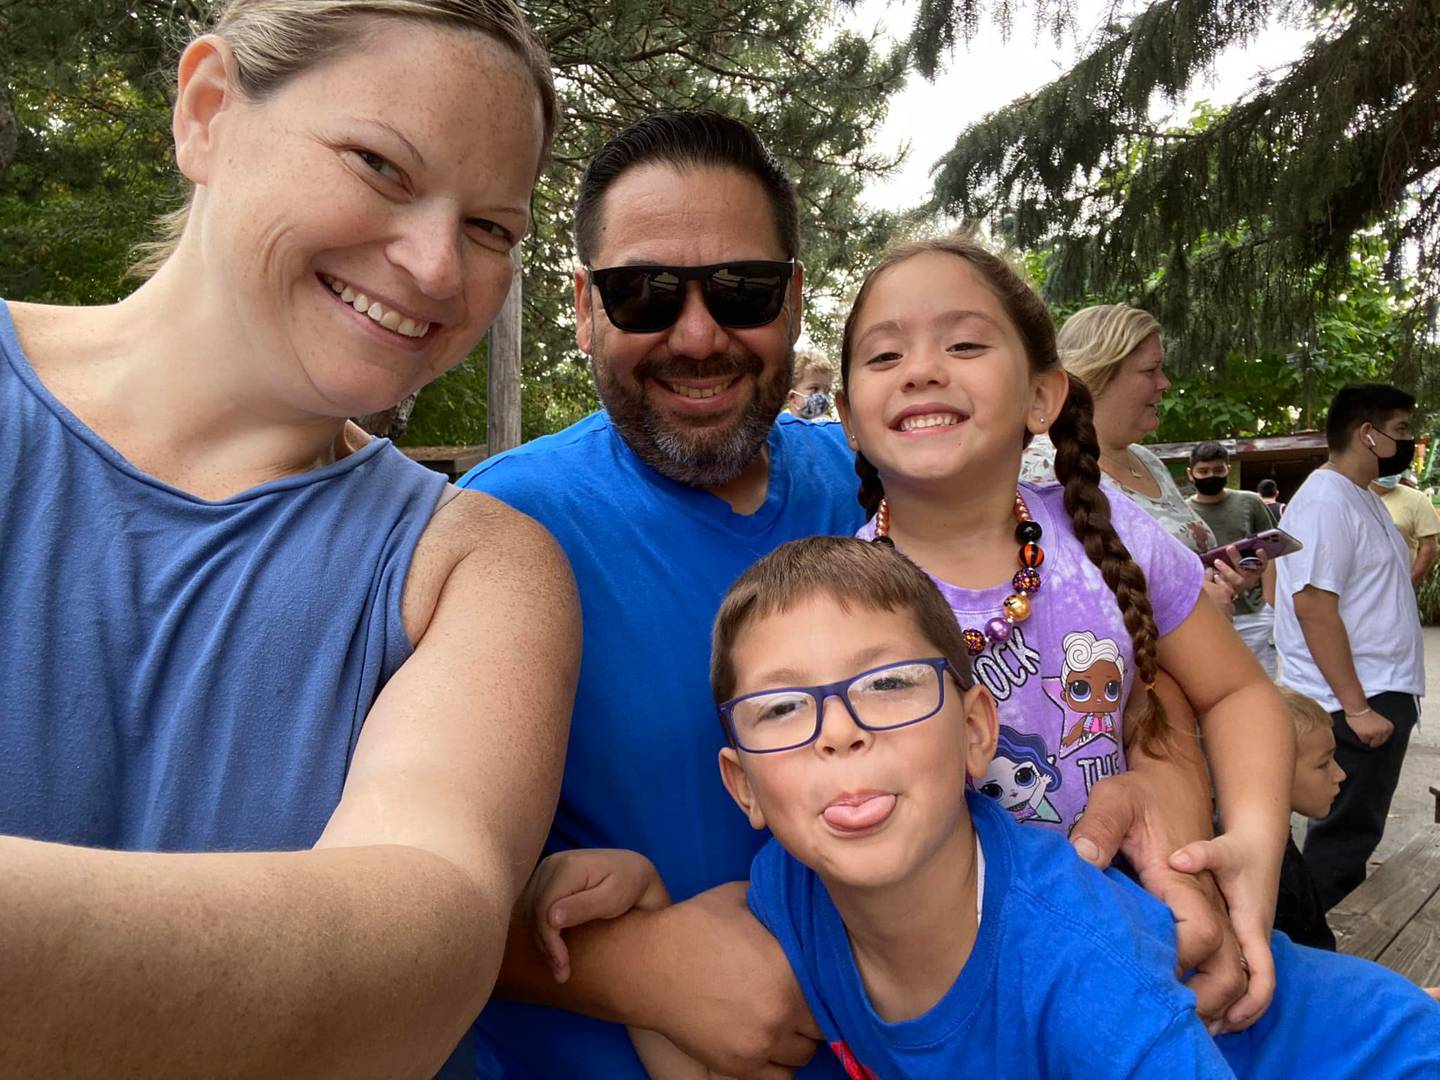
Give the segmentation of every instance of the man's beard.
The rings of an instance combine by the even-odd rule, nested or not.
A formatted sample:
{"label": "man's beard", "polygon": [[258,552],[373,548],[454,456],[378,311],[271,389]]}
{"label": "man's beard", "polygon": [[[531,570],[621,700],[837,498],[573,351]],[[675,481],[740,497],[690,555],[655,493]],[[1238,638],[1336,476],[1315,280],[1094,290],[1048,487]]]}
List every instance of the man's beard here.
{"label": "man's beard", "polygon": [[[793,369],[793,347],[788,345],[785,359],[768,377],[759,358],[747,351],[734,351],[699,362],[687,359],[639,363],[624,385],[611,374],[608,363],[592,355],[592,366],[598,395],[618,432],[643,463],[670,479],[688,486],[713,489],[737,479],[756,459],[789,393]],[[755,376],[755,392],[738,416],[721,426],[689,427],[683,419],[663,416],[646,397],[646,379],[714,378],[722,375]]]}

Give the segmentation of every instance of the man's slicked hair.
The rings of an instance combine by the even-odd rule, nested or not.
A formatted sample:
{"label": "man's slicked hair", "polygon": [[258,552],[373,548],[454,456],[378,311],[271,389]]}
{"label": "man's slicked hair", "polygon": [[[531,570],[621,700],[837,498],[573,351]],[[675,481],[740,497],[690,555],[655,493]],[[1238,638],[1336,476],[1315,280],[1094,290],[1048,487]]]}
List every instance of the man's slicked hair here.
{"label": "man's slicked hair", "polygon": [[1347,384],[1337,392],[1331,403],[1326,424],[1327,445],[1332,454],[1344,451],[1354,429],[1367,422],[1379,428],[1397,413],[1413,411],[1415,403],[1413,396],[1392,385],[1373,382]]}
{"label": "man's slicked hair", "polygon": [[758,618],[787,611],[817,595],[833,599],[844,611],[900,611],[912,616],[918,629],[938,654],[948,659],[963,687],[974,685],[969,653],[954,614],[930,577],[891,545],[847,537],[819,536],[786,543],[750,567],[728,590],[715,621],[712,638],[711,685],[716,705],[734,696],[738,678],[734,663],[734,647],[742,631]]}
{"label": "man's slicked hair", "polygon": [[[731,168],[754,178],[764,191],[770,203],[777,237],[786,259],[798,258],[799,246],[798,205],[793,185],[780,163],[748,125],[708,109],[654,114],[629,126],[604,145],[591,161],[581,180],[574,218],[576,252],[582,264],[591,266],[599,241],[605,193],[623,173],[642,165],[661,164],[680,170],[698,168]],[[694,196],[699,200],[707,197],[702,191]]]}

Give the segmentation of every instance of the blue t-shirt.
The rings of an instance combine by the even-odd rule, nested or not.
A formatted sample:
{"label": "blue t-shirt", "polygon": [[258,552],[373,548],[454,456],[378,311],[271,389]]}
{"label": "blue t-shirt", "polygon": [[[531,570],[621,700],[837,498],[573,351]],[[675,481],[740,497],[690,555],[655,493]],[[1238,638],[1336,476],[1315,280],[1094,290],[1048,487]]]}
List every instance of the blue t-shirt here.
{"label": "blue t-shirt", "polygon": [[[715,495],[670,480],[641,463],[602,412],[559,432],[488,460],[462,478],[459,485],[489,493],[535,518],[553,534],[567,554],[578,584],[584,625],[583,652],[560,802],[547,850],[612,846],[640,851],[654,862],[676,902],[727,881],[743,880],[764,835],[753,831],[723,788],[716,763],[723,738],[707,682],[711,625],[726,588],[751,564],[783,543],[815,534],[851,535],[864,519],[855,497],[858,483],[840,425],[782,415],[767,437],[771,461],[767,498],[754,514],[740,515]],[[644,1073],[623,1028],[564,1011],[495,1001],[479,1021],[507,1077],[589,1076],[643,1080]],[[801,1076],[839,1075],[828,1061]]]}
{"label": "blue t-shirt", "polygon": [[973,950],[952,987],[927,1013],[905,1022],[887,1023],[871,1008],[840,916],[819,876],[771,840],[753,861],[749,901],[752,909],[783,945],[823,1034],[853,1080],[919,1080],[963,1076],[1081,1078],[1335,1077],[1415,1078],[1440,1076],[1440,1006],[1395,973],[1367,961],[1295,946],[1280,933],[1272,938],[1279,984],[1272,1007],[1253,1028],[1212,1040],[1194,1011],[1194,995],[1174,978],[1176,955],[1173,917],[1166,907],[1116,871],[1100,872],[1080,861],[1064,838],[1049,831],[1021,828],[995,803],[970,791],[967,800],[985,858],[983,913]]}

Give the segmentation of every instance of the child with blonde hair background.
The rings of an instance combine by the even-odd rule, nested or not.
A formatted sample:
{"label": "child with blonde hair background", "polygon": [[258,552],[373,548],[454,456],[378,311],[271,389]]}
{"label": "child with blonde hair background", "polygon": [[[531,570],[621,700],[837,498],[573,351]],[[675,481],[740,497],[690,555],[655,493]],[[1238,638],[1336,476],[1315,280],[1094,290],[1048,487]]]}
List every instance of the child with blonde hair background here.
{"label": "child with blonde hair background", "polygon": [[[1309,818],[1322,818],[1327,815],[1346,774],[1336,760],[1332,718],[1316,700],[1289,688],[1281,686],[1280,693],[1293,724],[1296,738],[1296,761],[1291,796],[1291,812]],[[1287,838],[1282,865],[1274,929],[1285,933],[1295,943],[1333,951],[1336,944],[1312,877],[1293,838]]]}

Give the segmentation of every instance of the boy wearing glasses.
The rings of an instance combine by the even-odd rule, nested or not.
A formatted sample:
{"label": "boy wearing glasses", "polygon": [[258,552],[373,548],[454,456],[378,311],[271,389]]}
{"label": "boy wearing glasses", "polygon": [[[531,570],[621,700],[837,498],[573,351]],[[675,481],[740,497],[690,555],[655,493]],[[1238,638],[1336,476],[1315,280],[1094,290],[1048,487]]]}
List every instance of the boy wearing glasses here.
{"label": "boy wearing glasses", "polygon": [[[750,907],[781,943],[833,1053],[856,1080],[961,1076],[1228,1076],[1391,1077],[1430,1075],[1440,1064],[1440,1009],[1412,985],[1375,964],[1296,947],[1279,935],[1273,940],[1279,985],[1271,1009],[1249,1030],[1212,1039],[1195,1012],[1193,995],[1176,980],[1175,922],[1166,908],[1120,874],[1092,869],[1055,832],[1017,827],[999,806],[967,789],[963,776],[983,776],[996,746],[998,720],[993,698],[971,678],[967,651],[949,607],[923,572],[891,549],[851,539],[817,538],[786,544],[746,572],[727,593],[714,629],[711,680],[729,745],[719,752],[724,785],[754,827],[774,833],[751,869]],[[560,927],[625,910],[640,898],[663,904],[653,867],[632,852],[555,855],[543,865],[531,894],[550,954],[564,970]]]}

